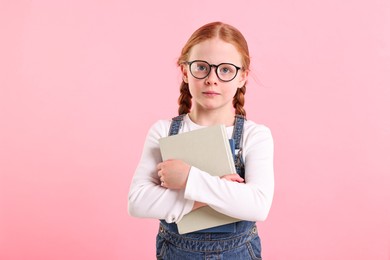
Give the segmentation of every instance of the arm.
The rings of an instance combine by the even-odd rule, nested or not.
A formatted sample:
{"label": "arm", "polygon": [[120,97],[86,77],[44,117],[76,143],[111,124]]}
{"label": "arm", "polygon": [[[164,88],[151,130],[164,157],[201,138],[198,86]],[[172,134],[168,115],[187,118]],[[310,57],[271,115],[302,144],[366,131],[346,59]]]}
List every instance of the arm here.
{"label": "arm", "polygon": [[228,181],[215,176],[211,176],[207,173],[200,170],[194,167],[190,170],[185,191],[185,199],[194,200],[207,204],[214,209],[226,215],[244,220],[257,221],[265,220],[269,212],[273,197],[274,185],[273,160],[273,141],[271,133],[267,127],[252,125],[249,129],[245,129],[246,133],[244,137],[244,152],[246,183],[241,183],[232,181]]}
{"label": "arm", "polygon": [[180,220],[183,216],[192,210],[194,201],[190,200],[184,198],[184,190],[172,190],[161,187],[159,178],[157,174],[157,164],[162,161],[158,141],[161,137],[166,136],[169,125],[169,121],[159,121],[150,129],[145,142],[141,158],[135,172],[130,188],[128,199],[128,211],[132,216],[149,218],[164,219],[168,222],[172,222]]}
{"label": "arm", "polygon": [[[244,178],[243,180],[238,174],[229,174],[219,177],[228,181],[230,181],[242,183],[244,182]],[[195,201],[192,211],[202,207],[207,206],[207,204],[201,202]]]}

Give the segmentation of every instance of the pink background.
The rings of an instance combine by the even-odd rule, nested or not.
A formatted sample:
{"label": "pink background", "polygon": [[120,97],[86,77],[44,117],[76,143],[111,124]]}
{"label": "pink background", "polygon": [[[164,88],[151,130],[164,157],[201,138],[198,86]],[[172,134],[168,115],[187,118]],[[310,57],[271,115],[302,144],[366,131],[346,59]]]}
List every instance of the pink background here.
{"label": "pink background", "polygon": [[180,75],[175,62],[183,45],[194,29],[210,21],[220,20],[233,24],[241,30],[249,42],[253,65],[247,92],[246,108],[250,119],[270,126],[275,140],[275,173],[276,183],[274,203],[268,219],[258,225],[262,239],[264,259],[277,260],[367,259],[390,260],[390,191],[390,2],[386,0],[356,1],[311,1],[307,0],[245,1],[136,1],[54,1],[0,0],[0,259],[153,259],[155,238],[158,221],[134,218],[127,215],[127,192],[148,128],[157,119],[170,117],[176,114]]}

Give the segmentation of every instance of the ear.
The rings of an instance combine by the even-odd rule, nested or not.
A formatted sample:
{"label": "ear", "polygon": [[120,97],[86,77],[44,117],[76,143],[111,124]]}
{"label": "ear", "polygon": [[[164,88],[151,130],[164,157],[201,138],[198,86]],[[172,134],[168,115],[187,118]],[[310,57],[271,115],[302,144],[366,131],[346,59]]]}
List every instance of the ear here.
{"label": "ear", "polygon": [[239,84],[238,88],[242,88],[245,85],[249,74],[249,70],[246,70],[242,72],[239,77],[240,77],[239,80]]}
{"label": "ear", "polygon": [[186,67],[183,63],[181,66],[180,64],[180,68],[182,73],[182,78],[185,83],[188,83],[188,74],[187,65]]}

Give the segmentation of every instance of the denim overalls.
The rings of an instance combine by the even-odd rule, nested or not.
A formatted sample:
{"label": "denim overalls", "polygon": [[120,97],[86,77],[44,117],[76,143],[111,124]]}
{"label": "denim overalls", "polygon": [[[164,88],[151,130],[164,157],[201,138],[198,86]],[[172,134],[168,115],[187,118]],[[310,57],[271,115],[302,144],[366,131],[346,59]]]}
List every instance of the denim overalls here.
{"label": "denim overalls", "polygon": [[[195,232],[179,235],[176,223],[171,223],[161,220],[158,234],[156,240],[156,255],[157,259],[165,260],[220,259],[242,260],[251,259],[261,259],[261,243],[255,222],[249,221],[241,221],[223,226]],[[236,115],[233,133],[233,139],[229,140],[231,144],[238,153],[233,152],[236,170],[239,175],[244,178],[245,171],[241,151],[241,141],[245,117]],[[172,119],[169,135],[174,135],[178,133],[181,126],[184,115],[180,115]]]}

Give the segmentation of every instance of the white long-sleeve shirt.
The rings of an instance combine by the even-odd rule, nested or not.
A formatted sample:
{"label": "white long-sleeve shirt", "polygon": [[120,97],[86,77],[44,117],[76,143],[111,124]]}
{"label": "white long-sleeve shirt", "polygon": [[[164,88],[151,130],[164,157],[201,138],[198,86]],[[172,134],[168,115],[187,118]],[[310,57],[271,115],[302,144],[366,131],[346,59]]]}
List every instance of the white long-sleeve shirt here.
{"label": "white long-sleeve shirt", "polygon": [[[162,161],[159,145],[159,139],[168,135],[171,120],[159,120],[150,129],[147,136],[141,158],[135,172],[130,188],[128,199],[128,206],[129,214],[136,217],[163,219],[169,223],[179,221],[183,216],[191,211],[195,201],[206,203],[215,210],[231,217],[251,221],[262,221],[266,219],[272,203],[274,188],[273,155],[273,140],[270,130],[266,126],[256,124],[249,120],[245,120],[243,135],[242,151],[245,164],[245,183],[241,183],[224,180],[209,174],[193,166],[190,170],[185,189],[181,190],[171,190],[160,186],[160,182],[157,172],[157,164]],[[194,130],[204,127],[196,124],[186,115],[183,120],[181,131],[185,132]],[[233,126],[226,127],[228,136],[232,136]]]}

